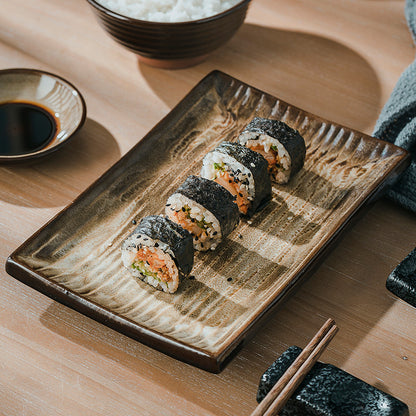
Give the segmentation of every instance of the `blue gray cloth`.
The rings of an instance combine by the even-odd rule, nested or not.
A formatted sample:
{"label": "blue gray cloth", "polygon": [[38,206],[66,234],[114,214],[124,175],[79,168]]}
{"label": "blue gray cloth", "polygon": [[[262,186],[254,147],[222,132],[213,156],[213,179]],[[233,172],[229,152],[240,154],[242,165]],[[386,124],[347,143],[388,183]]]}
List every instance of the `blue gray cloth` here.
{"label": "blue gray cloth", "polygon": [[[406,208],[416,213],[416,59],[403,73],[399,79],[389,99],[383,109],[376,124],[373,134],[376,137],[393,143],[409,151],[412,156],[411,164],[387,195],[396,202]],[[405,14],[414,41],[416,44],[416,0],[406,0]]]}
{"label": "blue gray cloth", "polygon": [[[416,213],[416,58],[403,73],[399,79],[389,99],[383,109],[376,124],[373,136],[393,143],[409,151],[412,157],[410,165],[399,180],[395,184],[388,194],[390,198],[404,207]],[[392,271],[386,282],[387,289],[416,308],[416,248]],[[406,0],[405,11],[406,18],[414,41],[416,44],[416,0]]]}

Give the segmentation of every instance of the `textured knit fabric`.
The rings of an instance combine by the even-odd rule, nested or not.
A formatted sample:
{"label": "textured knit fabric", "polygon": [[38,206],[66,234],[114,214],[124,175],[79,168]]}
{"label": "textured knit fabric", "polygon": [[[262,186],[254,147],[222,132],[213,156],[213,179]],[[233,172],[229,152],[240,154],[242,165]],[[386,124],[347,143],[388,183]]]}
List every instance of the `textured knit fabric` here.
{"label": "textured knit fabric", "polygon": [[412,306],[416,307],[416,247],[393,271],[389,276],[386,283],[387,289],[397,296],[404,300]]}
{"label": "textured knit fabric", "polygon": [[[412,211],[416,213],[416,59],[402,74],[389,99],[382,111],[375,127],[373,135],[379,138],[393,143],[409,151],[412,157],[411,164],[388,194],[393,200]],[[390,291],[416,308],[416,248],[402,262],[390,275],[387,280],[386,285]],[[414,41],[416,44],[416,0],[406,0],[405,15]]]}
{"label": "textured knit fabric", "polygon": [[[398,203],[411,211],[416,212],[416,59],[404,72],[401,76],[390,97],[382,111],[376,124],[373,134],[376,137],[393,143],[409,151],[412,156],[411,164],[399,180],[389,192],[388,196]],[[407,0],[405,10],[406,18],[415,43],[416,43],[416,0]]]}

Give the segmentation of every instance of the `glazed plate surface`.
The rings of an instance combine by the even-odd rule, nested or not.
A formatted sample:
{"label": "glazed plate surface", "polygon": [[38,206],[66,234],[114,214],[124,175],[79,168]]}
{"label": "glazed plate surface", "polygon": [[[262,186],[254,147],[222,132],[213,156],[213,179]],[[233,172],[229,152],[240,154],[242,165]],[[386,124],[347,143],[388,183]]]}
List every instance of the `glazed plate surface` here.
{"label": "glazed plate surface", "polygon": [[[289,292],[324,255],[335,239],[360,209],[377,196],[408,165],[408,154],[398,147],[324,120],[290,105],[218,71],[214,71],[205,78],[159,123],[127,154],[65,209],[14,252],[7,261],[7,271],[13,276],[54,299],[75,309],[114,329],[176,358],[213,372],[219,372],[230,355],[254,328],[261,318]],[[199,174],[204,155],[224,140],[233,141],[254,116],[280,119],[299,131],[304,136],[307,146],[305,166],[287,186],[273,186],[273,200],[249,221],[243,220],[234,232],[213,252],[196,254],[192,279],[185,281],[174,295],[160,292],[130,276],[121,264],[120,243],[136,227],[132,222],[151,214],[162,214],[167,197],[191,174]]]}

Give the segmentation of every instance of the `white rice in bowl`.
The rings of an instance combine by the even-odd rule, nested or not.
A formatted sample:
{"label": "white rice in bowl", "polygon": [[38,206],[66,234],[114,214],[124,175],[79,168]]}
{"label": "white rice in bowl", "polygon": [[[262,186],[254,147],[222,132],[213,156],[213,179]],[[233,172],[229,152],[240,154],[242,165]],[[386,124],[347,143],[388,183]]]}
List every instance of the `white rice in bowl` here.
{"label": "white rice in bowl", "polygon": [[227,10],[241,2],[241,0],[95,0],[101,5],[119,14],[136,19],[157,22],[166,22],[170,23],[191,21],[206,18],[220,13]]}

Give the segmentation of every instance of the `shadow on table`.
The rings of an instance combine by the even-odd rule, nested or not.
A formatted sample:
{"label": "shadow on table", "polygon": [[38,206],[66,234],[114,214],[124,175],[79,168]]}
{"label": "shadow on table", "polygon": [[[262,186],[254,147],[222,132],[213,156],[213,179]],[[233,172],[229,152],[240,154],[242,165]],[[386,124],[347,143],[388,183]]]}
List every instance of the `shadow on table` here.
{"label": "shadow on table", "polygon": [[[127,371],[136,373],[138,378],[146,377],[146,382],[150,385],[160,386],[179,397],[183,397],[198,406],[217,415],[218,403],[208,402],[206,396],[202,395],[199,390],[201,385],[215,384],[215,380],[218,376],[196,368],[173,359],[136,341],[90,319],[73,310],[58,303],[53,302],[42,315],[40,319],[41,323],[59,336],[90,350],[95,354],[98,354],[107,360],[113,361],[114,365],[123,366]],[[135,385],[129,384],[128,389],[133,394],[144,394],[139,384]],[[217,393],[221,396],[221,390]],[[120,382],[119,388],[123,387]]]}
{"label": "shadow on table", "polygon": [[117,142],[110,132],[97,122],[88,118],[83,127],[66,145],[42,159],[28,164],[19,164],[0,167],[0,175],[3,186],[0,187],[0,199],[10,204],[29,207],[37,207],[41,208],[67,205],[84,189],[96,179],[120,157],[120,152]]}
{"label": "shadow on table", "polygon": [[[169,107],[173,107],[201,78],[201,73],[206,74],[215,69],[223,70],[245,82],[315,114],[341,124],[353,125],[357,129],[364,130],[373,126],[378,114],[381,90],[375,71],[367,61],[354,50],[338,42],[318,35],[284,30],[250,24],[245,24],[231,41],[210,55],[206,61],[193,68],[172,71],[153,68],[140,63],[139,68],[150,87]],[[243,67],[244,78],[240,76]]]}

